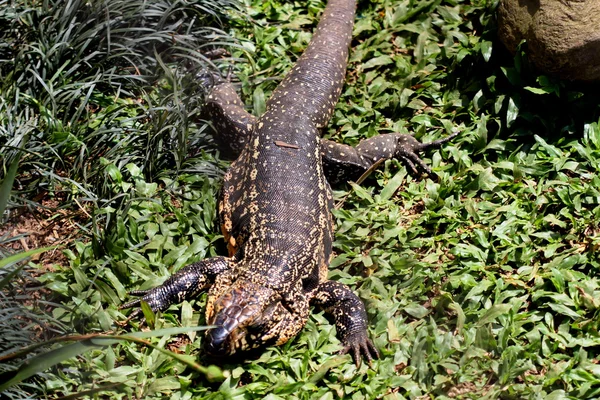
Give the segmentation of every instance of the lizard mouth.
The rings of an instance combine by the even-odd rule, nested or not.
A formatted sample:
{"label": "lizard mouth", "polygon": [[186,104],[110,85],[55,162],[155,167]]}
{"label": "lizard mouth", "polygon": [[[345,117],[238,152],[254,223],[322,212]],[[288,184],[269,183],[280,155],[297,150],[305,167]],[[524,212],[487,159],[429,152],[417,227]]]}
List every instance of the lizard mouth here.
{"label": "lizard mouth", "polygon": [[232,348],[228,340],[231,332],[227,331],[224,327],[220,326],[209,330],[207,332],[205,347],[206,351],[209,355],[216,356],[224,356],[229,355],[233,353]]}

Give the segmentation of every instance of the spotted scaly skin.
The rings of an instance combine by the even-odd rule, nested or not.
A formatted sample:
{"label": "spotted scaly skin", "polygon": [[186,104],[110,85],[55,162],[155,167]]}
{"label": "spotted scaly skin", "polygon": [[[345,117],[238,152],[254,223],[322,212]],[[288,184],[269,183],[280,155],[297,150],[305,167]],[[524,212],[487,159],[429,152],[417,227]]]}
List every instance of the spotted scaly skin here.
{"label": "spotted scaly skin", "polygon": [[415,153],[426,148],[438,146],[450,138],[423,145],[410,136],[397,134],[383,135],[362,142],[355,148],[321,139],[321,129],[328,123],[342,90],[355,12],[355,0],[330,0],[308,47],[267,103],[266,111],[258,120],[246,112],[232,85],[219,79],[207,98],[206,112],[218,131],[218,141],[223,152],[235,159],[225,176],[218,211],[222,231],[228,247],[229,257],[215,257],[187,266],[155,289],[133,293],[142,297],[123,306],[132,307],[144,299],[156,312],[208,289],[206,323],[217,326],[207,331],[205,348],[212,355],[230,355],[236,352],[274,344],[281,345],[297,334],[306,325],[311,305],[322,309],[334,319],[339,337],[344,347],[342,353],[350,352],[357,366],[363,357],[370,361],[379,354],[367,335],[367,316],[362,301],[344,284],[327,280],[327,271],[332,251],[333,226],[331,212],[333,205],[329,183],[355,179],[380,160],[396,157],[402,159],[413,169],[430,170]]}

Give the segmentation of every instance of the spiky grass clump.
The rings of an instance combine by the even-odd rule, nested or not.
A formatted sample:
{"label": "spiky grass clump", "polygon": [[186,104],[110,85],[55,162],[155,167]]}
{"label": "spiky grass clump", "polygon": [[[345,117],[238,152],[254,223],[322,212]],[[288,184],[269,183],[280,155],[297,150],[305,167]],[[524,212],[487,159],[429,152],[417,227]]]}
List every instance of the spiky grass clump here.
{"label": "spiky grass clump", "polygon": [[[153,182],[160,177],[171,176],[183,169],[213,175],[218,174],[217,161],[201,151],[209,142],[205,134],[206,126],[198,116],[203,92],[196,74],[209,69],[217,71],[232,62],[220,52],[219,60],[214,59],[215,51],[235,45],[235,41],[221,29],[223,20],[238,5],[236,0],[177,1],[173,0],[110,0],[101,2],[76,0],[12,1],[0,0],[0,222],[5,221],[13,210],[25,205],[35,209],[40,198],[57,198],[60,207],[68,210],[82,208],[91,218],[79,228],[92,239],[95,259],[100,258],[108,246],[113,249],[118,236],[116,227],[131,206],[130,200],[141,195],[135,186],[125,182],[122,176]],[[0,353],[5,353],[32,342],[45,340],[42,331],[64,335],[82,327],[68,314],[77,315],[78,304],[51,305],[54,315],[47,315],[35,306],[30,293],[14,282],[13,268],[1,270],[0,331],[5,341],[0,343]],[[64,374],[61,378],[48,379],[4,394],[18,397],[27,394],[39,397],[51,387],[69,387]],[[10,249],[0,246],[0,256],[5,257],[12,253]],[[0,236],[0,245],[15,240]],[[15,369],[6,364],[1,373]],[[51,288],[61,292],[60,282]],[[31,281],[26,273],[19,278]],[[133,164],[136,169],[134,178],[131,172]]]}
{"label": "spiky grass clump", "polygon": [[132,161],[141,166],[147,178],[152,178],[167,168],[179,169],[189,151],[188,144],[204,143],[202,128],[196,125],[199,99],[194,73],[215,65],[205,54],[219,47],[232,44],[232,40],[222,31],[217,28],[222,10],[233,5],[232,0],[218,0],[197,2],[160,0],[87,2],[78,0],[50,0],[31,4],[24,2],[0,2],[0,76],[0,145],[4,170],[8,171],[11,162],[20,155],[19,177],[16,186],[21,199],[40,190],[81,190],[93,198],[101,198],[108,193],[103,173],[106,160],[120,168]]}

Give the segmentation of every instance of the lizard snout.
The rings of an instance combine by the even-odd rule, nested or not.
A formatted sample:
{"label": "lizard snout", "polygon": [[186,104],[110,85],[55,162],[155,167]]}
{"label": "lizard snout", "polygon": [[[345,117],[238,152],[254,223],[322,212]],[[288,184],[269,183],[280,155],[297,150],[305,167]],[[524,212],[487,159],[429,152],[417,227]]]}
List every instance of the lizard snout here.
{"label": "lizard snout", "polygon": [[214,325],[217,327],[207,330],[205,348],[208,353],[215,356],[230,355],[240,350],[246,350],[256,347],[248,340],[252,341],[251,335],[248,335],[248,327],[261,320],[263,316],[263,311],[267,303],[265,290],[272,293],[270,289],[246,282],[245,284],[236,285],[218,299],[215,304],[215,311],[212,321],[208,321],[210,325]]}
{"label": "lizard snout", "polygon": [[227,341],[230,332],[223,327],[219,327],[211,329],[207,332],[205,347],[208,354],[215,356],[224,356],[230,354],[230,350]]}

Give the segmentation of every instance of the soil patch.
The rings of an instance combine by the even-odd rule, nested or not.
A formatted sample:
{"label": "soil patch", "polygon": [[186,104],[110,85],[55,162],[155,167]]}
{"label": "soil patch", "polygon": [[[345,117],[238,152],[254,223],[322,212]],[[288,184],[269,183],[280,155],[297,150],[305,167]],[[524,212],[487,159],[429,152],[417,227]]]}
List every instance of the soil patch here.
{"label": "soil patch", "polygon": [[60,246],[55,249],[33,257],[33,261],[40,265],[41,271],[52,270],[54,264],[67,265],[68,261],[61,250],[81,235],[82,230],[77,223],[84,223],[90,220],[89,214],[85,208],[67,209],[60,207],[65,203],[58,198],[42,199],[37,208],[28,208],[24,207],[13,211],[13,214],[6,223],[0,226],[0,237],[3,243],[3,247],[10,252],[25,251],[42,247],[53,246]]}

